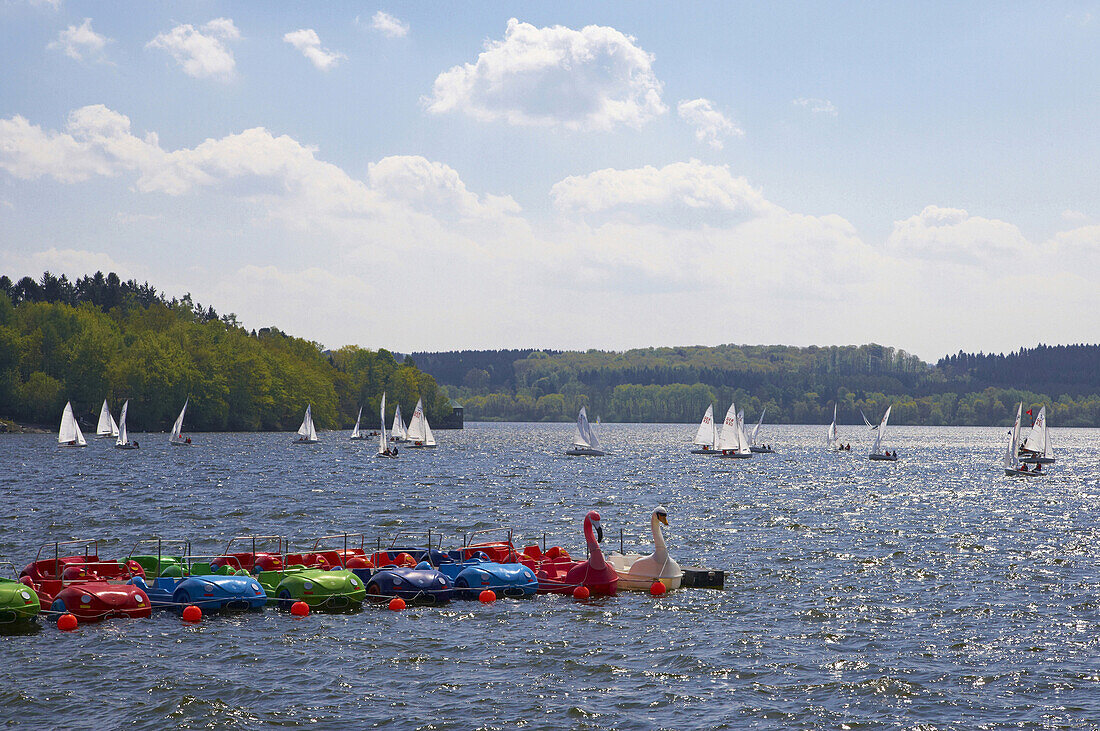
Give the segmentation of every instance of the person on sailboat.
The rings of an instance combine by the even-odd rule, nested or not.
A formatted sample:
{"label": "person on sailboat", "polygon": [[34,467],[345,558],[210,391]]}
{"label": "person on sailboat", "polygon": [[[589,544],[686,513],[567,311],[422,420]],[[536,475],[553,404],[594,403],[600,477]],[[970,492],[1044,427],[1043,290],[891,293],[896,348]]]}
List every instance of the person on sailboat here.
{"label": "person on sailboat", "polygon": [[134,448],[140,448],[140,447],[139,443],[135,440],[134,439],[133,444]]}
{"label": "person on sailboat", "polygon": [[186,444],[191,444],[191,438],[189,437],[187,437],[185,441]]}
{"label": "person on sailboat", "polygon": [[1042,468],[1042,464],[1040,463],[1036,463],[1034,468],[1033,471],[1036,472],[1040,472]]}

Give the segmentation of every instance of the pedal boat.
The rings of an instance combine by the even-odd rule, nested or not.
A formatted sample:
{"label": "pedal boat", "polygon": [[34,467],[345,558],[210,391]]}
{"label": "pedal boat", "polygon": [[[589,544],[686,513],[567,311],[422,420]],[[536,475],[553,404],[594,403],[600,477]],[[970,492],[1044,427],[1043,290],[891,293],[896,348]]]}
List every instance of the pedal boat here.
{"label": "pedal boat", "polygon": [[650,524],[655,549],[653,553],[646,556],[635,553],[612,552],[607,558],[607,562],[615,571],[618,577],[618,587],[623,590],[642,591],[649,591],[655,582],[660,581],[668,591],[681,587],[683,573],[678,563],[669,556],[661,528],[661,524],[667,526],[667,511],[663,506],[659,506],[651,513]]}
{"label": "pedal boat", "polygon": [[586,586],[592,595],[613,595],[617,593],[618,575],[606,562],[599,544],[603,537],[599,513],[591,510],[584,518],[583,527],[589,558],[582,562],[574,561],[565,550],[556,546],[543,553],[537,545],[525,546],[521,561],[535,572],[539,582],[539,593],[556,593],[571,594],[577,586]]}
{"label": "pedal boat", "polygon": [[[0,577],[0,627],[15,626],[31,623],[38,616],[41,607],[38,596],[29,580],[25,581],[14,578]],[[13,563],[3,562],[0,567],[7,567],[13,576],[17,576],[17,568]]]}
{"label": "pedal boat", "polygon": [[[35,589],[41,606],[48,606],[52,612],[71,612],[82,622],[94,622],[114,617],[145,618],[150,616],[152,607],[149,597],[141,588],[128,583],[133,577],[144,577],[144,571],[137,562],[101,560],[98,555],[98,542],[94,540],[76,540],[43,545],[40,549],[35,560],[21,571],[23,583]],[[61,546],[83,547],[83,554],[61,555]],[[42,559],[43,550],[53,548],[54,558]]]}

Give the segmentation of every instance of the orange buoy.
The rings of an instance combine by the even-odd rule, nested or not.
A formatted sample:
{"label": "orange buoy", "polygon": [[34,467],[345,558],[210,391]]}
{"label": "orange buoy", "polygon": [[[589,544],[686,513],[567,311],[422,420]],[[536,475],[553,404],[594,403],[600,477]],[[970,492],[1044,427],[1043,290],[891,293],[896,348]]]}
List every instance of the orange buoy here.
{"label": "orange buoy", "polygon": [[658,581],[654,581],[650,588],[650,592],[652,596],[661,596],[667,592],[667,588],[661,581],[657,580]]}
{"label": "orange buoy", "polygon": [[182,611],[182,618],[184,622],[193,623],[201,622],[202,617],[202,612],[201,608],[195,605],[189,605]]}
{"label": "orange buoy", "polygon": [[578,600],[583,600],[588,599],[590,595],[590,591],[587,586],[577,586],[573,591],[573,597]]}
{"label": "orange buoy", "polygon": [[76,616],[70,613],[65,613],[60,616],[57,621],[57,626],[59,630],[66,631],[71,631],[76,629],[78,625],[78,620]]}
{"label": "orange buoy", "polygon": [[489,589],[485,589],[480,593],[479,598],[480,602],[485,604],[494,602],[497,598],[495,592]]}
{"label": "orange buoy", "polygon": [[405,600],[399,597],[394,597],[389,601],[388,608],[393,611],[400,611],[406,609],[406,604]]}
{"label": "orange buoy", "polygon": [[291,614],[295,616],[302,617],[307,616],[310,612],[310,607],[305,601],[295,601],[291,607]]}

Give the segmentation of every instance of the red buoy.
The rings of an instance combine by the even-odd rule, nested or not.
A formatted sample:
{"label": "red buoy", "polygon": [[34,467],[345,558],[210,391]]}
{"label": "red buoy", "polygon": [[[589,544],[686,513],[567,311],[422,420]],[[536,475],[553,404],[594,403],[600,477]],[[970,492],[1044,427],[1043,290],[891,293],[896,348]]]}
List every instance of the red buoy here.
{"label": "red buoy", "polygon": [[182,611],[182,618],[184,622],[193,623],[201,622],[202,616],[202,609],[195,605],[189,605]]}
{"label": "red buoy", "polygon": [[485,589],[480,593],[479,598],[480,602],[486,604],[494,602],[497,598],[495,592],[489,589]]}
{"label": "red buoy", "polygon": [[578,600],[584,600],[588,599],[590,595],[590,591],[587,587],[582,585],[575,588],[573,592],[573,597]]}
{"label": "red buoy", "polygon": [[389,601],[388,608],[393,611],[400,611],[406,609],[406,604],[405,600],[399,597],[394,597]]}
{"label": "red buoy", "polygon": [[667,588],[660,580],[654,581],[650,588],[650,592],[652,596],[661,596],[667,592]]}
{"label": "red buoy", "polygon": [[310,612],[310,607],[305,601],[295,601],[291,607],[291,614],[295,616],[302,617],[307,616]]}
{"label": "red buoy", "polygon": [[70,613],[65,613],[60,616],[57,621],[57,626],[59,630],[66,631],[72,631],[76,629],[78,625],[78,621],[76,616]]}

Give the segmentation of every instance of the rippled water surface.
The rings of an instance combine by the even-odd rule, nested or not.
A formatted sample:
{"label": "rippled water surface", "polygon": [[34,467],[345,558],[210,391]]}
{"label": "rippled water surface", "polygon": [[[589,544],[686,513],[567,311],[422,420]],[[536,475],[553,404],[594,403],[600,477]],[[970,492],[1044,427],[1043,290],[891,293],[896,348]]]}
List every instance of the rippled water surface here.
{"label": "rippled water surface", "polygon": [[868,462],[862,429],[847,428],[852,454],[825,454],[822,427],[770,427],[766,436],[781,452],[736,461],[687,454],[694,425],[602,425],[596,428],[612,454],[603,458],[565,458],[570,425],[472,424],[462,432],[439,431],[437,450],[402,450],[399,460],[374,460],[372,442],[350,442],[343,433],[322,433],[319,446],[292,446],[286,434],[198,434],[193,449],[169,448],[164,435],[137,435],[143,449],[126,453],[95,440],[85,449],[61,449],[52,435],[0,435],[0,559],[26,565],[43,542],[99,537],[104,558],[127,554],[135,540],[155,534],[192,539],[195,553],[219,553],[233,534],[283,534],[298,548],[310,537],[347,530],[389,539],[397,531],[441,530],[459,544],[463,533],[505,525],[532,542],[544,539],[583,555],[580,521],[591,507],[601,512],[608,543],[617,548],[620,527],[649,546],[648,515],[658,502],[669,508],[669,551],[683,564],[726,569],[725,591],[681,590],[660,598],[628,593],[584,604],[559,596],[392,612],[377,609],[296,619],[280,612],[209,618],[192,627],[165,613],[149,620],[111,621],[61,634],[48,619],[31,635],[0,637],[0,720],[50,727],[192,728],[196,727],[573,728],[1094,728],[1100,725],[1099,430],[1051,430],[1059,458],[1052,475],[1041,479],[1005,478],[999,466],[1004,429],[895,428],[890,445],[904,458],[896,464]]}

